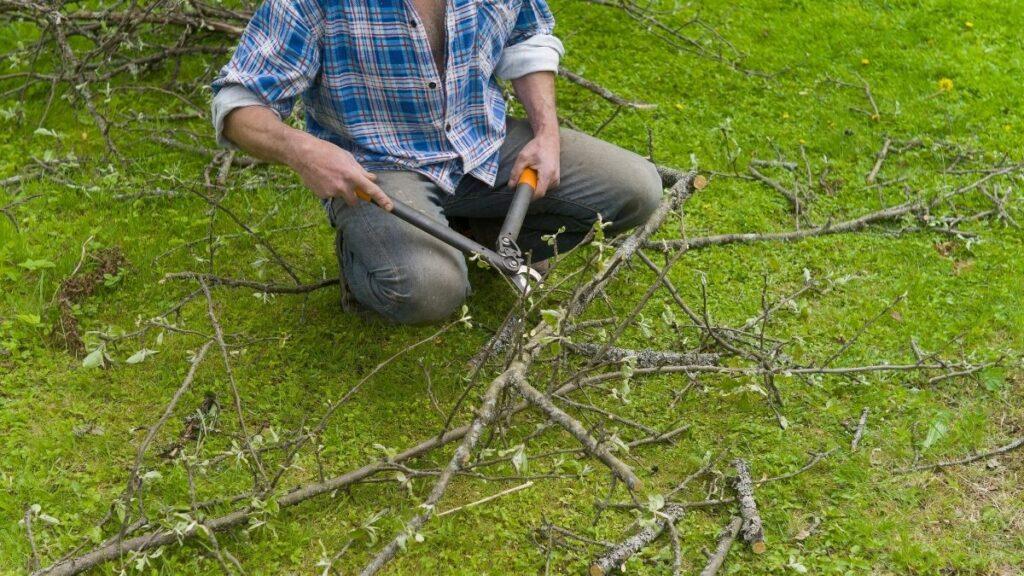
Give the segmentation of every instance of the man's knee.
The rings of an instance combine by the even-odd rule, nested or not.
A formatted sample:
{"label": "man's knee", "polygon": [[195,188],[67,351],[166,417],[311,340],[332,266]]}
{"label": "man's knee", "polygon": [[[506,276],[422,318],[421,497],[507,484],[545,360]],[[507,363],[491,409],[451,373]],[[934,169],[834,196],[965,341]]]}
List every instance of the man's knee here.
{"label": "man's knee", "polygon": [[661,177],[653,163],[642,159],[637,170],[639,175],[634,186],[629,191],[629,195],[636,204],[637,224],[645,222],[655,211],[661,203],[663,198],[663,187]]}
{"label": "man's knee", "polygon": [[380,312],[389,319],[397,323],[417,325],[438,323],[452,317],[462,306],[469,292],[469,284],[464,262],[459,254],[446,254],[442,257],[428,256],[404,269],[400,276],[401,288],[389,291],[388,305]]}
{"label": "man's knee", "polygon": [[661,203],[663,195],[662,181],[655,166],[645,159],[630,153],[627,161],[619,163],[620,170],[615,171],[613,175],[609,174],[608,191],[614,198],[614,214],[609,214],[607,219],[612,219],[611,232],[616,233],[636,227],[646,222]]}

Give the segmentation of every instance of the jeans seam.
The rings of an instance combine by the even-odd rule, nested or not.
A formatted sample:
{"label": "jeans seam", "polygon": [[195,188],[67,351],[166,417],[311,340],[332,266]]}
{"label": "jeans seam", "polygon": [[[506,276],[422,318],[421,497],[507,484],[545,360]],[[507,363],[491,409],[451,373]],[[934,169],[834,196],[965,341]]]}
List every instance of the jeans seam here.
{"label": "jeans seam", "polygon": [[[399,272],[398,267],[389,251],[376,248],[385,245],[382,238],[370,219],[367,212],[360,210],[355,216],[361,219],[361,223],[366,230],[373,236],[373,243],[375,254],[374,260],[378,262],[382,260],[386,261],[387,267],[393,276],[397,277]],[[389,291],[381,290],[381,297],[392,307],[399,305],[401,301],[390,294]],[[367,271],[367,277],[372,276],[372,272]],[[372,284],[371,278],[368,278],[368,282]],[[346,207],[345,209],[349,209],[352,207]]]}

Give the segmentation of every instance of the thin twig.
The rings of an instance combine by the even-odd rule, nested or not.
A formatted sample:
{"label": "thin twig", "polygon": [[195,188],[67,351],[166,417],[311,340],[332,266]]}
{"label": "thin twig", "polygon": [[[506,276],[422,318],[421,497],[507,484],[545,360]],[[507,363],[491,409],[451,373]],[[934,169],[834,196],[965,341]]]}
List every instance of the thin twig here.
{"label": "thin twig", "polygon": [[851,442],[851,451],[856,453],[860,442],[865,432],[869,412],[869,408],[865,406],[860,416],[859,422]]}

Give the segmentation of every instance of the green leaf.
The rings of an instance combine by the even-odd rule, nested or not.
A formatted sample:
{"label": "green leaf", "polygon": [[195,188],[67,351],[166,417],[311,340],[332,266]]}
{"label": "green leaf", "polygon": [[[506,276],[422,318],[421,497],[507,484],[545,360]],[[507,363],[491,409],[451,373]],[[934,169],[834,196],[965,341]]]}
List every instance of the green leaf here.
{"label": "green leaf", "polygon": [[544,322],[554,329],[557,329],[564,315],[562,311],[558,309],[546,309],[541,311],[541,315]]}
{"label": "green leaf", "polygon": [[55,264],[51,261],[44,259],[28,259],[18,264],[18,266],[27,270],[32,271],[43,269],[54,268]]}
{"label": "green leaf", "polygon": [[102,346],[93,351],[84,358],[82,362],[83,367],[88,368],[93,368],[102,367],[104,364],[104,351]]}
{"label": "green leaf", "polygon": [[112,275],[108,273],[104,274],[104,281],[103,283],[105,287],[109,288],[113,287],[117,284],[122,280],[124,273],[124,269],[118,271],[117,275]]}
{"label": "green leaf", "polygon": [[927,450],[939,440],[947,434],[948,430],[948,426],[944,420],[940,418],[936,418],[931,424],[922,445],[922,450]]}
{"label": "green leaf", "polygon": [[42,127],[38,127],[34,132],[35,135],[47,136],[57,138],[61,138],[61,134],[52,130]]}
{"label": "green leaf", "polygon": [[18,314],[14,316],[17,320],[31,327],[36,328],[42,327],[42,324],[40,316],[36,314]]}

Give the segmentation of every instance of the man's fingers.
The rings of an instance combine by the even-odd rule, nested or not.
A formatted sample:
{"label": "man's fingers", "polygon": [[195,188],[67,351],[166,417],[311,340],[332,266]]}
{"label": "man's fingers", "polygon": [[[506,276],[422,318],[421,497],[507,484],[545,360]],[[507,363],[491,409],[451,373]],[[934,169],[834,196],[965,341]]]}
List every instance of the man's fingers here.
{"label": "man's fingers", "polygon": [[545,195],[548,188],[550,179],[547,175],[543,174],[538,174],[538,178],[536,187],[532,196],[533,200],[537,200],[541,198]]}
{"label": "man's fingers", "polygon": [[515,188],[523,172],[528,164],[528,160],[521,155],[520,155],[515,162],[513,166],[508,184],[508,188]]}
{"label": "man's fingers", "polygon": [[363,192],[370,197],[372,201],[385,210],[391,211],[393,207],[393,202],[384,192],[380,187],[368,178],[363,178],[357,183],[357,187]]}
{"label": "man's fingers", "polygon": [[534,201],[545,196],[548,191],[558,186],[558,174],[551,171],[546,171],[542,170],[538,172],[538,180],[537,185],[533,197]]}
{"label": "man's fingers", "polygon": [[354,190],[342,189],[334,196],[336,198],[340,197],[350,206],[354,206],[358,204],[361,200],[355,194]]}

